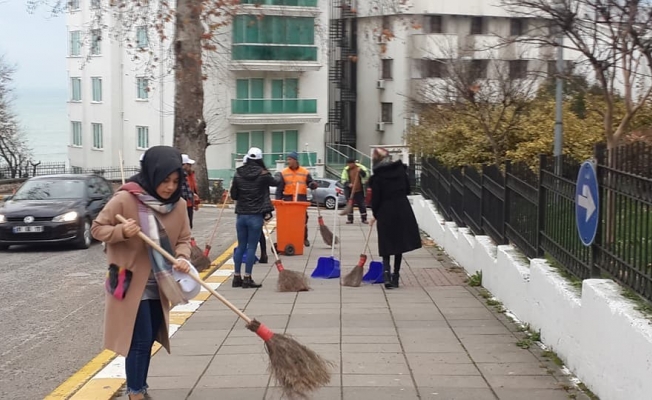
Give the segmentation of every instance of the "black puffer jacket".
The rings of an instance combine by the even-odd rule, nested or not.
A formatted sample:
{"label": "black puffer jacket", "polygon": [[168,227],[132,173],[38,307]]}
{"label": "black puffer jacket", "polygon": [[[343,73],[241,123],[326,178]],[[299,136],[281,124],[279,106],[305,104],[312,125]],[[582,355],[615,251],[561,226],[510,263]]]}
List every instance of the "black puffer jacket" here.
{"label": "black puffer jacket", "polygon": [[236,214],[264,214],[272,212],[273,208],[270,198],[269,187],[278,185],[278,181],[272,177],[270,173],[264,169],[254,161],[250,160],[244,165],[237,169],[230,193],[232,199],[236,200]]}

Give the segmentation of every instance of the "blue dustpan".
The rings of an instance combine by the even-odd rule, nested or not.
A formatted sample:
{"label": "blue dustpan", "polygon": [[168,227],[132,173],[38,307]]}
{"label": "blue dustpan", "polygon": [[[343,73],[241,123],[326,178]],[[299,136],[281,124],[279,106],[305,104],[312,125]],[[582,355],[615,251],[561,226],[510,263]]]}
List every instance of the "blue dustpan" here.
{"label": "blue dustpan", "polygon": [[[243,264],[246,263],[246,257],[247,259],[246,252],[243,255],[242,262]],[[259,260],[260,259],[256,256],[255,255],[254,264],[258,262]],[[235,253],[237,249],[238,248],[234,248],[233,254],[233,258],[235,258]]]}
{"label": "blue dustpan", "polygon": [[317,265],[311,276],[313,278],[324,279],[328,279],[339,278],[341,273],[340,261],[333,257],[319,257]]}
{"label": "blue dustpan", "polygon": [[383,266],[382,262],[376,261],[372,261],[369,266],[367,273],[362,278],[363,282],[375,284],[374,283],[384,283],[383,274]]}

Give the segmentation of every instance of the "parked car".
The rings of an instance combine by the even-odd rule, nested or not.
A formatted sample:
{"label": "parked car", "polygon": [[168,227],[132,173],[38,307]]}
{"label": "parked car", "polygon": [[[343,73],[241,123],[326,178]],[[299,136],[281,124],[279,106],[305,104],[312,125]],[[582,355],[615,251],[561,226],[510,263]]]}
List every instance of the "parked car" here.
{"label": "parked car", "polygon": [[[329,209],[335,209],[335,199],[338,198],[338,207],[343,208],[346,204],[346,198],[344,195],[344,187],[338,180],[320,178],[314,180],[318,183],[318,188],[314,190],[308,190],[307,197],[311,204],[322,205]],[[275,199],[275,195],[276,187],[270,187],[270,195],[272,199]]]}
{"label": "parked car", "polygon": [[80,248],[89,248],[93,241],[90,230],[92,222],[113,195],[112,185],[102,177],[94,175],[70,175],[35,176],[25,182],[14,195],[0,205],[0,250],[6,250],[12,245],[24,245],[46,243],[71,243]]}

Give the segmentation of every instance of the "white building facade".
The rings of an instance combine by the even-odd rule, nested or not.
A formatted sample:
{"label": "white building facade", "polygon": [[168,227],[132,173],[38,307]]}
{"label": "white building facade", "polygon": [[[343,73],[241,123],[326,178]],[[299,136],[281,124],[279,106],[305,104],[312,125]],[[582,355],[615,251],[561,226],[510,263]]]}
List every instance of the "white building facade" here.
{"label": "white building facade", "polygon": [[[324,131],[328,110],[327,97],[328,73],[325,36],[328,20],[325,0],[242,0],[233,19],[218,35],[220,43],[217,51],[204,54],[205,75],[204,112],[210,144],[206,154],[209,178],[230,180],[236,167],[250,146],[263,149],[265,163],[272,169],[277,169],[277,161],[293,150],[299,153],[301,163],[308,167],[323,163],[324,154]],[[172,145],[174,114],[174,84],[169,55],[169,41],[160,46],[156,32],[139,32],[135,26],[134,43],[128,43],[105,32],[93,29],[94,14],[92,0],[74,0],[68,15],[69,47],[68,63],[70,94],[69,105],[70,131],[69,161],[71,166],[87,169],[118,166],[118,153],[122,152],[126,166],[136,166],[141,153],[150,146],[162,144]],[[142,56],[148,61],[133,60],[134,50],[145,46],[155,51]],[[103,26],[119,26],[120,22],[105,12]],[[94,33],[103,39],[94,39]]]}

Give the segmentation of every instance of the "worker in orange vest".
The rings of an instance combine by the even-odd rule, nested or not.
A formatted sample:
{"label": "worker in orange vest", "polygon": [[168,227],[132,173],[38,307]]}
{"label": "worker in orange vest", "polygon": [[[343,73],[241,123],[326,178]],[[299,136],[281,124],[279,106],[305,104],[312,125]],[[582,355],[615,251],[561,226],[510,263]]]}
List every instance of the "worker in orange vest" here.
{"label": "worker in orange vest", "polygon": [[[282,178],[279,185],[276,190],[277,198],[281,198],[285,201],[308,201],[307,194],[308,187],[314,191],[318,186],[307,169],[299,165],[297,152],[292,151],[287,156],[287,167],[281,173]],[[304,246],[309,247],[310,243],[308,239],[308,214],[306,210],[306,221],[304,239]]]}

